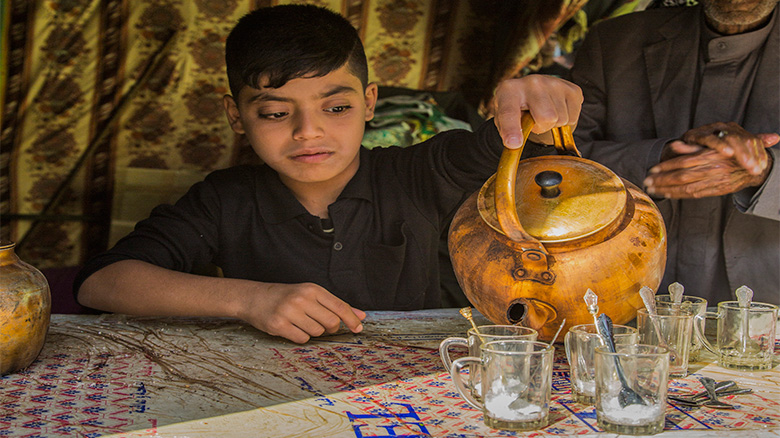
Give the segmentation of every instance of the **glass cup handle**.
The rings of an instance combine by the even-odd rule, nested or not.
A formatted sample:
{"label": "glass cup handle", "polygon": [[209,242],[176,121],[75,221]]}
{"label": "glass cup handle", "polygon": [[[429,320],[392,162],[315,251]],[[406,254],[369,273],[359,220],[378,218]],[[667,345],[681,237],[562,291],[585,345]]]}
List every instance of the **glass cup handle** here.
{"label": "glass cup handle", "polygon": [[449,354],[449,347],[452,345],[465,345],[468,349],[468,343],[467,339],[460,337],[450,337],[443,340],[440,344],[439,349],[439,353],[446,370],[450,371],[453,362]]}
{"label": "glass cup handle", "polygon": [[[572,362],[571,343],[574,342],[570,340],[573,335],[572,332],[567,332],[565,336],[564,337],[564,344],[565,352],[567,359],[568,363],[571,364]],[[570,367],[570,373],[571,371],[571,365]]]}
{"label": "glass cup handle", "polygon": [[706,312],[703,314],[698,314],[694,316],[694,328],[697,337],[707,350],[716,355],[719,354],[717,350],[707,339],[704,333],[705,329],[704,328],[707,316],[713,317],[717,319],[720,314],[711,312]]}
{"label": "glass cup handle", "polygon": [[467,403],[476,409],[484,412],[484,405],[474,398],[462,378],[461,370],[465,367],[469,367],[473,365],[475,367],[481,366],[481,359],[474,357],[469,356],[465,357],[462,357],[453,361],[450,370],[452,380],[460,394]]}

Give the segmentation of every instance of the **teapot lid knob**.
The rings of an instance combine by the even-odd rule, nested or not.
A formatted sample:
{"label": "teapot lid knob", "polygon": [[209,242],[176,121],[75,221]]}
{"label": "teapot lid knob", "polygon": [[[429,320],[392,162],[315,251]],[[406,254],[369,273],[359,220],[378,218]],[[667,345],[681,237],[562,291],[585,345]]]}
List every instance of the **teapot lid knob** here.
{"label": "teapot lid knob", "polygon": [[537,173],[534,179],[537,185],[539,185],[541,189],[541,195],[545,198],[553,198],[558,196],[561,192],[559,186],[562,181],[562,176],[559,172],[548,170]]}

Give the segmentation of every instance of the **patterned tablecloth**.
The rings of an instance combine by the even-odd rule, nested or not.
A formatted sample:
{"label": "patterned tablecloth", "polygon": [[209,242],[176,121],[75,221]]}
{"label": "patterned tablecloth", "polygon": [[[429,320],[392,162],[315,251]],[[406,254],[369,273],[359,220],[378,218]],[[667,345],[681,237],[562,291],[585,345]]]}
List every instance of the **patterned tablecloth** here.
{"label": "patterned tablecloth", "polygon": [[[567,365],[560,343],[556,349],[550,426],[538,431],[521,433],[493,430],[482,424],[482,413],[469,407],[457,393],[438,356],[438,342],[450,335],[462,336],[470,325],[453,309],[412,312],[370,312],[362,334],[341,333],[298,345],[268,336],[243,323],[230,320],[181,318],[171,319],[117,316],[54,315],[46,344],[38,360],[26,370],[0,378],[0,437],[114,436],[119,437],[243,437],[254,436],[375,437],[477,437],[589,435],[608,436],[597,426],[594,408],[572,402]],[[696,378],[705,374],[718,380],[733,379],[742,387],[753,388],[755,393],[723,398],[738,407],[734,411],[667,405],[665,435],[707,436],[780,437],[780,365],[766,372],[733,372],[705,362],[693,364],[691,376],[670,381],[670,393],[683,393],[702,389]]]}

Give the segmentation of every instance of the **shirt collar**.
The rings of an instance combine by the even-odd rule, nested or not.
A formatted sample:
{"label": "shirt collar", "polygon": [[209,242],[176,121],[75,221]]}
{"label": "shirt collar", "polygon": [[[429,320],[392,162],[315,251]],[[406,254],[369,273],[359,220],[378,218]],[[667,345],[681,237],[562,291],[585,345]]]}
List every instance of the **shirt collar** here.
{"label": "shirt collar", "polygon": [[[281,223],[309,213],[297,200],[289,188],[282,183],[277,172],[267,165],[259,165],[259,176],[257,180],[256,192],[260,213],[265,222],[275,224]],[[368,149],[360,148],[360,164],[356,173],[347,184],[336,202],[342,199],[357,198],[373,201],[373,192],[371,188],[371,174]]]}
{"label": "shirt collar", "polygon": [[749,32],[733,35],[721,35],[711,29],[706,24],[702,19],[703,37],[702,43],[706,46],[706,56],[707,62],[721,62],[741,59],[763,46],[769,35],[776,19],[777,9],[772,14],[770,21],[760,28]]}
{"label": "shirt collar", "polygon": [[289,188],[282,183],[277,172],[268,165],[259,165],[259,177],[258,177],[255,190],[258,203],[258,207],[263,220],[268,223],[277,224],[293,219],[308,212],[297,200]]}
{"label": "shirt collar", "polygon": [[369,158],[370,150],[361,147],[360,152],[360,164],[356,173],[347,184],[338,199],[355,198],[364,199],[368,201],[373,201],[373,192],[371,184],[371,164]]}

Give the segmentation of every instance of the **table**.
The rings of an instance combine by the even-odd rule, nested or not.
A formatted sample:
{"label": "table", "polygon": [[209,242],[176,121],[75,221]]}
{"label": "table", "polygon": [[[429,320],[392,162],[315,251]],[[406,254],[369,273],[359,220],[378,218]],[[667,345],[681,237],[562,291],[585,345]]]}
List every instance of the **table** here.
{"label": "table", "polygon": [[[46,343],[38,359],[27,370],[0,377],[0,437],[205,437],[294,436],[333,437],[487,437],[572,435],[611,437],[597,428],[594,409],[571,401],[567,365],[561,344],[557,344],[550,426],[540,431],[521,433],[491,430],[482,424],[482,415],[462,401],[438,357],[438,343],[449,335],[463,336],[470,325],[454,308],[409,312],[369,312],[361,335],[341,332],[300,345],[267,335],[242,322],[225,319],[133,317],[120,315],[53,315]],[[668,405],[666,430],[660,437],[705,437],[709,436],[780,437],[780,365],[769,371],[749,373],[728,371],[708,362],[693,364],[694,376],[671,381],[670,392],[699,388],[695,376],[708,375],[718,380],[735,379],[740,386],[754,388],[755,394],[732,397],[739,410],[724,411]],[[478,314],[478,322],[488,322]]]}

